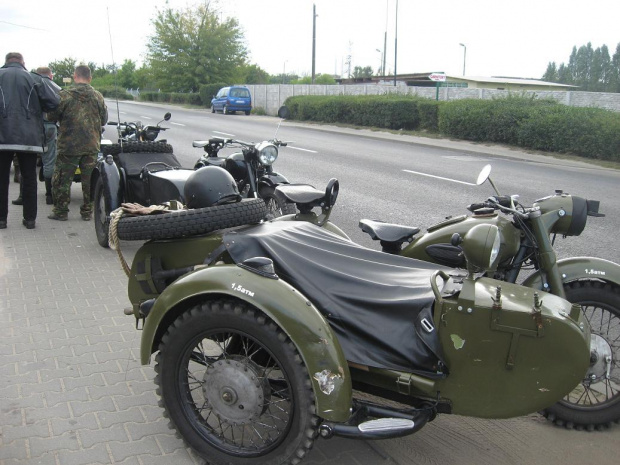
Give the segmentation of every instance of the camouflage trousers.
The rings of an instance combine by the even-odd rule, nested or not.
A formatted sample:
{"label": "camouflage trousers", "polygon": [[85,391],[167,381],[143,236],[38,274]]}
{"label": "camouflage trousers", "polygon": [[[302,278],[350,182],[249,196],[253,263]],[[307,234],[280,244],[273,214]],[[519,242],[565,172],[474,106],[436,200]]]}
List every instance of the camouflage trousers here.
{"label": "camouflage trousers", "polygon": [[54,203],[53,212],[58,215],[65,215],[69,212],[70,194],[72,184],[76,170],[79,166],[81,173],[81,183],[83,198],[83,203],[80,207],[80,211],[81,215],[91,215],[93,207],[90,191],[91,184],[90,180],[93,169],[96,165],[97,153],[76,155],[71,155],[58,151],[54,172],[52,179],[52,192]]}

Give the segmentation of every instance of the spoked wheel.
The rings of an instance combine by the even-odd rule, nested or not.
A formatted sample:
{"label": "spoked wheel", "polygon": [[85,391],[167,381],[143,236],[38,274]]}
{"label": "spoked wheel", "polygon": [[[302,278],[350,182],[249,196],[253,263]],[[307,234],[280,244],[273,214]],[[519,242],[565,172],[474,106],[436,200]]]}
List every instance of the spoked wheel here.
{"label": "spoked wheel", "polygon": [[591,326],[591,365],[584,381],[563,399],[542,413],[555,423],[570,428],[584,428],[590,430],[608,427],[613,422],[620,420],[620,288],[597,281],[577,281],[565,285],[566,298],[571,302],[581,304],[584,313]]}
{"label": "spoked wheel", "polygon": [[94,194],[94,225],[98,243],[103,247],[108,248],[109,246],[108,239],[109,241],[109,221],[106,212],[105,198],[102,178],[100,176],[96,182]]}
{"label": "spoked wheel", "polygon": [[259,196],[264,200],[267,210],[267,218],[274,218],[285,215],[296,213],[296,208],[294,204],[288,203],[276,193],[274,187],[261,187],[259,190]]}
{"label": "spoked wheel", "polygon": [[319,419],[314,414],[314,399],[308,374],[294,345],[278,327],[261,313],[241,302],[220,300],[203,303],[180,315],[169,328],[159,347],[156,369],[156,379],[167,415],[186,442],[210,464],[269,464],[296,463],[312,447]]}

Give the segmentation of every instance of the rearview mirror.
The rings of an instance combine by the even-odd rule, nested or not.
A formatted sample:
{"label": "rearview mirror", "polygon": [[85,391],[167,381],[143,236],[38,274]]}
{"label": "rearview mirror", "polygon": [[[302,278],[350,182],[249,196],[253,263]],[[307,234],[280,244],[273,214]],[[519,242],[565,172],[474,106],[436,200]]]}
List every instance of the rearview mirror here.
{"label": "rearview mirror", "polygon": [[290,116],[290,110],[285,106],[281,106],[278,111],[278,117],[282,118],[283,119],[288,119]]}
{"label": "rearview mirror", "polygon": [[489,177],[491,172],[491,166],[492,165],[488,164],[484,166],[479,174],[477,179],[476,184],[479,185],[483,184]]}

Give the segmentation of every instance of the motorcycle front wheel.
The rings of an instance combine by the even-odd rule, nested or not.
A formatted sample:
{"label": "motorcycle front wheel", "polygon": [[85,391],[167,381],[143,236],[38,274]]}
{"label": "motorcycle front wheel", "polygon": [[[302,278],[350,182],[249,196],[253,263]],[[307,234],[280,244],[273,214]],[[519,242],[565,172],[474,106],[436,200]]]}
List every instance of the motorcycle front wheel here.
{"label": "motorcycle front wheel", "polygon": [[308,373],[295,346],[281,329],[262,313],[243,302],[234,300],[215,300],[202,303],[181,314],[169,327],[160,344],[155,369],[157,375],[155,379],[166,415],[188,445],[209,463],[239,465],[296,463],[309,451],[317,434],[318,420],[314,413],[314,398]]}
{"label": "motorcycle front wheel", "polygon": [[282,197],[278,196],[273,187],[263,187],[259,189],[259,197],[264,200],[267,210],[267,214],[269,218],[274,218],[290,214],[296,214],[296,208],[294,204],[286,202]]}
{"label": "motorcycle front wheel", "polygon": [[100,246],[107,248],[109,247],[109,221],[106,210],[103,181],[100,176],[96,182],[94,194],[94,223],[97,240]]}
{"label": "motorcycle front wheel", "polygon": [[593,355],[590,370],[586,379],[564,398],[542,412],[545,417],[557,424],[568,428],[585,429],[589,430],[606,428],[620,420],[620,290],[617,286],[597,281],[575,281],[565,285],[566,300],[579,304],[591,327]]}

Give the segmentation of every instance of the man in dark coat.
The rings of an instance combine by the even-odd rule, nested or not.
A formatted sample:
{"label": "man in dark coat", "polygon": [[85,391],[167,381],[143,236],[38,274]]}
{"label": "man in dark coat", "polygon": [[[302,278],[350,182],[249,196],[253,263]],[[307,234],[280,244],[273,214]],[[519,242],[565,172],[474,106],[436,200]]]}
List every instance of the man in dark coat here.
{"label": "man in dark coat", "polygon": [[12,52],[6,55],[5,64],[0,70],[0,229],[7,228],[8,206],[8,195],[11,163],[15,154],[18,158],[22,177],[23,203],[23,224],[29,229],[34,229],[37,212],[37,176],[36,172],[37,154],[43,154],[45,147],[45,134],[42,113],[56,109],[59,103],[59,97],[49,85],[45,83],[42,77],[26,70],[23,57],[20,53]]}
{"label": "man in dark coat", "polygon": [[90,68],[85,65],[78,65],[73,73],[74,85],[67,89],[61,90],[60,95],[61,100],[57,109],[47,114],[47,120],[59,123],[58,144],[57,158],[52,179],[53,213],[47,217],[54,220],[64,221],[68,219],[70,196],[70,190],[76,168],[80,167],[83,201],[80,210],[82,220],[91,220],[93,204],[90,194],[90,177],[95,166],[98,152],[100,147],[101,129],[107,122],[108,113],[102,94],[89,85],[92,79]]}

